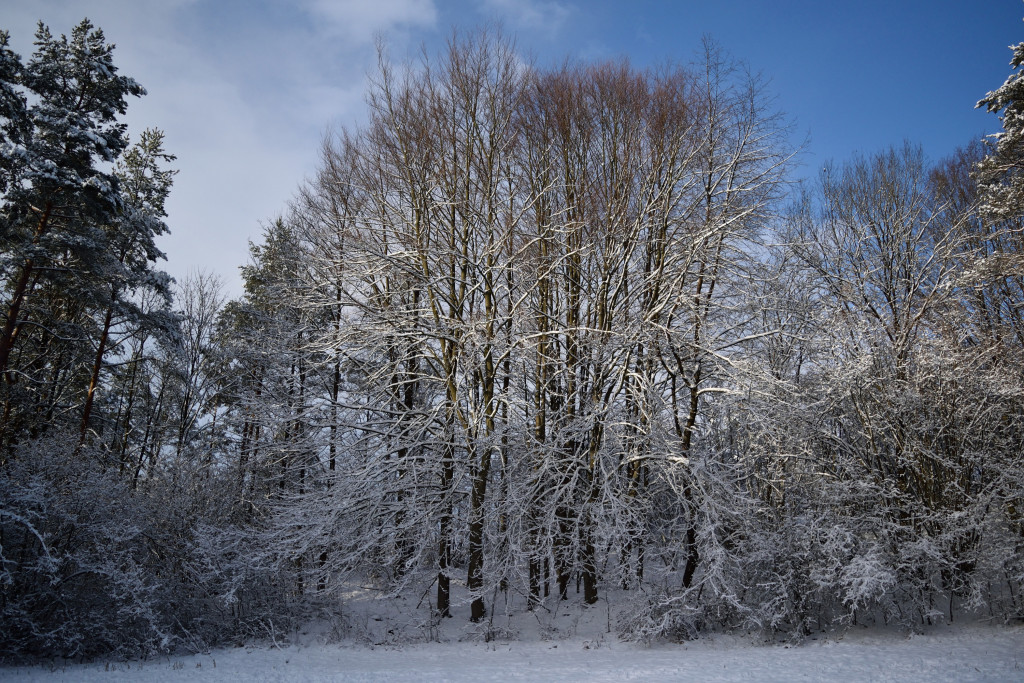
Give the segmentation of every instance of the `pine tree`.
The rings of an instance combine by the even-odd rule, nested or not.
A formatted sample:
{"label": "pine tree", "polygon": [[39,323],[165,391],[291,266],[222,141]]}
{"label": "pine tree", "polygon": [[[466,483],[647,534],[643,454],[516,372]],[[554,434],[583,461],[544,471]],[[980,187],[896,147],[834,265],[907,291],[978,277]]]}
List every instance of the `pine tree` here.
{"label": "pine tree", "polygon": [[[172,162],[175,157],[163,151],[163,132],[147,128],[142,134],[139,141],[122,156],[114,171],[119,184],[121,209],[118,217],[104,228],[104,250],[101,261],[91,264],[90,269],[102,317],[96,343],[96,351],[81,421],[81,440],[86,436],[105,355],[110,347],[112,333],[119,327],[127,327],[125,334],[134,334],[138,327],[146,327],[174,337],[177,324],[168,308],[171,300],[170,279],[166,273],[154,269],[153,264],[165,255],[155,245],[155,237],[167,232],[165,204],[176,172],[161,167],[161,162]],[[138,305],[137,296],[143,290],[150,291],[163,299],[164,305],[148,311]]]}
{"label": "pine tree", "polygon": [[22,141],[27,122],[27,107],[25,98],[18,90],[16,86],[20,80],[23,69],[20,57],[9,48],[9,34],[5,31],[0,31],[0,194],[6,194],[11,175],[19,157],[19,145]]}
{"label": "pine tree", "polygon": [[1000,113],[1003,131],[992,136],[994,150],[978,167],[979,177],[984,197],[983,211],[993,220],[1004,220],[1020,216],[1024,207],[1024,70],[1019,70],[1024,61],[1024,41],[1012,47],[1014,54],[1010,64],[1013,71],[1000,88],[987,94],[976,106],[985,107],[989,112]]}
{"label": "pine tree", "polygon": [[121,206],[116,178],[97,164],[114,162],[127,145],[126,127],[116,119],[126,111],[126,97],[143,95],[145,91],[135,80],[118,74],[112,58],[114,46],[105,42],[104,34],[86,19],[76,26],[70,37],[55,38],[41,22],[36,33],[36,52],[24,69],[19,69],[4,40],[2,73],[6,107],[18,115],[18,88],[27,92],[31,103],[22,119],[8,120],[3,158],[10,177],[2,207],[5,229],[0,246],[6,298],[5,317],[0,335],[0,373],[7,372],[18,333],[30,312],[23,309],[28,295],[44,281],[75,279],[72,263],[90,263],[104,245],[101,227],[115,221]]}

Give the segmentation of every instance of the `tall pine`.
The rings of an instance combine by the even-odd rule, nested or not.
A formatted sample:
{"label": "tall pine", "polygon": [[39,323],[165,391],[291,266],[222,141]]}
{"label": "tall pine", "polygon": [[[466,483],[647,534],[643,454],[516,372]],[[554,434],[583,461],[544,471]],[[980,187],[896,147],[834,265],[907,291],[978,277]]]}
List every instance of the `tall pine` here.
{"label": "tall pine", "polygon": [[1019,70],[1024,61],[1024,41],[1012,47],[1014,54],[1010,63],[1012,72],[1001,87],[989,93],[977,103],[977,107],[986,107],[989,112],[998,113],[1004,130],[992,136],[994,142],[992,153],[978,165],[979,179],[984,195],[983,211],[992,219],[1004,220],[1020,216],[1024,205],[1024,70]]}

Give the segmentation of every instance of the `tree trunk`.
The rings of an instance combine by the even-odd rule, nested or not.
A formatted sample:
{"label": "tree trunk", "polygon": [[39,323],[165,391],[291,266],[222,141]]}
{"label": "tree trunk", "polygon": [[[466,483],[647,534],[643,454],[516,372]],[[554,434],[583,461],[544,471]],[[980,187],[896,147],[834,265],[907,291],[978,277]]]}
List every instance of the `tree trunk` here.
{"label": "tree trunk", "polygon": [[450,578],[448,573],[451,557],[451,503],[448,499],[448,492],[454,479],[453,454],[450,444],[446,449],[442,466],[441,492],[445,498],[439,523],[438,582],[437,595],[437,609],[440,617],[451,617],[450,608]]}
{"label": "tree trunk", "polygon": [[[27,258],[24,263],[8,308],[8,314],[3,329],[0,333],[0,376],[6,376],[10,354],[12,350],[14,338],[23,301],[30,289],[29,284],[34,268],[33,258]],[[53,207],[52,202],[47,202],[36,228],[32,244],[37,245],[48,228],[48,223]]]}
{"label": "tree trunk", "polygon": [[467,586],[474,597],[471,606],[471,620],[475,622],[480,620],[486,615],[486,610],[483,597],[480,593],[483,586],[483,549],[482,545],[484,525],[483,505],[485,498],[487,481],[491,459],[490,448],[486,447],[481,459],[480,467],[473,484],[471,499],[471,517],[469,531],[469,567],[467,581]]}
{"label": "tree trunk", "polygon": [[111,306],[106,313],[102,330],[98,345],[82,416],[78,448],[80,449],[85,443],[87,433],[93,405],[95,392],[98,386],[99,378],[113,316],[113,307]]}

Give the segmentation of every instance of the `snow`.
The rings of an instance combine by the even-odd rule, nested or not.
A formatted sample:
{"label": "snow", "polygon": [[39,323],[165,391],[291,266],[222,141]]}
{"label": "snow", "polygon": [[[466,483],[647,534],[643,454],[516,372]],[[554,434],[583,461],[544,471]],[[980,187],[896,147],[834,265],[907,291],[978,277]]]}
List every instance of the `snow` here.
{"label": "snow", "polygon": [[630,680],[770,681],[827,680],[886,681],[1024,681],[1024,627],[1003,628],[972,626],[935,628],[926,635],[910,636],[866,630],[795,646],[752,644],[749,639],[722,636],[681,644],[660,644],[649,647],[616,641],[612,635],[591,639],[575,638],[555,641],[426,643],[399,647],[382,647],[316,644],[283,648],[239,648],[194,655],[171,656],[147,661],[0,668],[1,681],[63,681],[112,683],[122,681],[430,681],[616,681]]}

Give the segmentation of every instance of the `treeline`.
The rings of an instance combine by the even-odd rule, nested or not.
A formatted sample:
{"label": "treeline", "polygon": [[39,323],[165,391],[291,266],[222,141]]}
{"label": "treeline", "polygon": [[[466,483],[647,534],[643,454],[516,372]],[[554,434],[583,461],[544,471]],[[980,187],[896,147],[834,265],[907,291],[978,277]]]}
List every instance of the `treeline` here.
{"label": "treeline", "polygon": [[396,69],[384,58],[368,96],[369,122],[325,141],[319,170],[252,250],[242,298],[226,303],[215,278],[198,274],[175,287],[154,266],[171,177],[159,132],[147,132],[129,152],[116,115],[141,88],[116,74],[101,35],[83,23],[67,41],[39,31],[36,56],[25,66],[3,45],[3,290],[5,299],[0,470],[0,629],[5,657],[147,651],[276,633],[320,611],[337,614],[353,585],[421,599],[425,625],[449,616],[483,622],[501,612],[549,609],[559,599],[592,605],[614,590],[631,596],[615,627],[628,638],[691,637],[707,629],[753,629],[792,637],[866,621],[916,625],[968,615],[1018,619],[1024,608],[1022,285],[1017,74],[982,102],[1002,115],[1007,132],[987,148],[976,142],[934,165],[910,142],[827,168],[814,184],[794,185],[790,131],[759,80],[709,43],[692,66],[639,71],[623,61],[542,69],[524,64],[506,38],[488,33],[453,39],[440,57]]}

